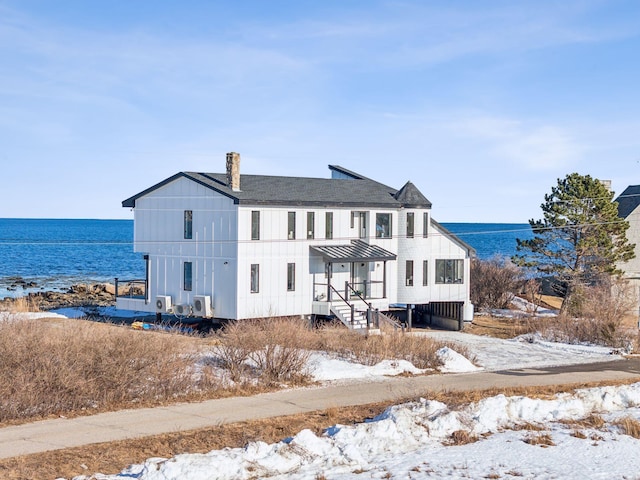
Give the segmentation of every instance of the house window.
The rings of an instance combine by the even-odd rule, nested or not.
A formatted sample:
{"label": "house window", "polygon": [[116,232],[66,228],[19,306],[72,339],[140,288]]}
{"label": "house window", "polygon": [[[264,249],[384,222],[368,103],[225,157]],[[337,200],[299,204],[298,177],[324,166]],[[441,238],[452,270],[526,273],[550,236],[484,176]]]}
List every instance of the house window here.
{"label": "house window", "polygon": [[313,212],[307,212],[307,239],[313,239],[315,236],[315,213]]}
{"label": "house window", "polygon": [[376,238],[391,238],[392,217],[390,213],[376,213]]}
{"label": "house window", "polygon": [[191,291],[192,289],[192,262],[184,262],[183,266],[184,286],[184,290],[187,291]]}
{"label": "house window", "polygon": [[290,240],[295,240],[296,236],[295,235],[295,230],[296,216],[295,212],[288,212],[288,233],[287,238]]}
{"label": "house window", "polygon": [[413,261],[411,260],[407,260],[406,263],[405,278],[406,282],[406,286],[413,286]]}
{"label": "house window", "polygon": [[295,263],[288,263],[287,266],[287,291],[295,291]]}
{"label": "house window", "polygon": [[442,284],[447,283],[454,283],[459,284],[463,283],[464,260],[459,260],[448,259],[446,260],[436,260],[436,283]]}
{"label": "house window", "polygon": [[251,211],[251,240],[260,240],[260,211]]}
{"label": "house window", "polygon": [[332,239],[333,237],[333,212],[326,212],[325,217],[326,222],[325,223],[325,238],[328,239]]}
{"label": "house window", "polygon": [[185,210],[184,213],[184,239],[192,239],[193,233],[192,223],[193,215],[192,210]]}
{"label": "house window", "polygon": [[359,212],[359,238],[367,238],[367,222],[368,212]]}
{"label": "house window", "polygon": [[258,293],[259,291],[259,264],[251,264],[251,276],[250,283],[251,293]]}
{"label": "house window", "polygon": [[412,212],[408,212],[406,218],[406,237],[409,238],[413,238],[414,236],[414,213]]}
{"label": "house window", "polygon": [[423,236],[424,238],[428,237],[429,216],[428,212],[424,212],[423,215]]}
{"label": "house window", "polygon": [[423,280],[422,284],[423,286],[427,286],[428,284],[428,262],[429,261],[425,260],[423,262]]}

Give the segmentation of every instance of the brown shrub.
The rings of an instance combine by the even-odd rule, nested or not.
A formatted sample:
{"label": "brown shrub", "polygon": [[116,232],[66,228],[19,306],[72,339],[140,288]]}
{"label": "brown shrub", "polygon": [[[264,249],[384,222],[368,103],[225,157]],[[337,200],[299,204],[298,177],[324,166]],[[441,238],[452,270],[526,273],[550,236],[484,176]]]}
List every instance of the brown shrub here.
{"label": "brown shrub", "polygon": [[500,309],[507,308],[513,298],[515,292],[519,291],[523,278],[523,271],[512,263],[506,258],[497,256],[487,260],[483,260],[476,258],[472,258],[471,262],[470,281],[470,295],[471,301],[478,309],[489,308],[495,308]]}
{"label": "brown shrub", "polygon": [[247,373],[249,368],[247,361],[253,364],[259,380],[267,384],[272,384],[285,381],[297,383],[303,383],[308,381],[309,375],[306,370],[310,352],[307,346],[313,343],[313,336],[304,322],[299,319],[283,318],[269,318],[267,319],[237,321],[228,323],[219,335],[220,343],[217,350],[222,360],[223,366],[229,370],[233,379],[237,380]]}

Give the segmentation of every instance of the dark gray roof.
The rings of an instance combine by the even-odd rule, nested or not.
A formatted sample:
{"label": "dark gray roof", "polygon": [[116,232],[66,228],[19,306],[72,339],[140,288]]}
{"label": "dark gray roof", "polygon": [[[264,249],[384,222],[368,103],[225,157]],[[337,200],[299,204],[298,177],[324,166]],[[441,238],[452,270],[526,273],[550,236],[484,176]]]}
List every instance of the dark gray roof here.
{"label": "dark gray roof", "polygon": [[412,182],[408,181],[394,196],[405,208],[431,208],[432,204],[415,186]]}
{"label": "dark gray roof", "polygon": [[319,253],[327,260],[334,262],[348,262],[371,261],[378,261],[395,260],[398,256],[376,245],[371,245],[359,240],[352,240],[351,244],[343,245],[311,246],[310,249]]}
{"label": "dark gray roof", "polygon": [[[394,196],[397,190],[390,187],[350,172],[352,178],[344,179],[331,179],[254,175],[240,175],[240,191],[233,191],[226,183],[226,174],[217,173],[180,172],[163,181],[123,201],[123,207],[134,207],[137,199],[181,177],[189,179],[230,198],[237,204],[256,205],[336,207],[359,207],[396,209],[403,206]],[[349,171],[333,165],[332,168],[345,172]]]}
{"label": "dark gray roof", "polygon": [[640,185],[632,185],[627,187],[619,197],[614,201],[618,202],[618,216],[622,218],[627,218],[640,204]]}

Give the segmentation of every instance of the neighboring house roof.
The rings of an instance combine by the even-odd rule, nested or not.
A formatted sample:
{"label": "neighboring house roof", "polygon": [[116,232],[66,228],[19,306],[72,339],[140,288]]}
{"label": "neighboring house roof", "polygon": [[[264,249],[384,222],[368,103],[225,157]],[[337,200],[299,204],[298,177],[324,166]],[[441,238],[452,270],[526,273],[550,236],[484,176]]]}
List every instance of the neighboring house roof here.
{"label": "neighboring house roof", "polygon": [[[258,205],[294,206],[359,207],[396,209],[405,205],[393,196],[398,192],[392,188],[337,166],[329,167],[349,176],[349,178],[334,179],[254,175],[240,175],[240,191],[234,191],[227,184],[226,174],[218,173],[180,172],[153,186],[123,201],[123,207],[135,207],[136,200],[179,178],[186,178],[232,199],[237,204]],[[421,207],[430,208],[431,204],[412,184],[411,199],[422,199]]]}
{"label": "neighboring house roof", "polygon": [[351,244],[343,245],[310,246],[311,249],[321,254],[326,259],[335,262],[381,261],[394,260],[398,257],[396,255],[376,245],[371,245],[359,240],[352,240]]}
{"label": "neighboring house roof", "polygon": [[615,201],[618,202],[618,216],[622,218],[627,218],[640,204],[640,185],[631,185],[626,188],[622,193]]}

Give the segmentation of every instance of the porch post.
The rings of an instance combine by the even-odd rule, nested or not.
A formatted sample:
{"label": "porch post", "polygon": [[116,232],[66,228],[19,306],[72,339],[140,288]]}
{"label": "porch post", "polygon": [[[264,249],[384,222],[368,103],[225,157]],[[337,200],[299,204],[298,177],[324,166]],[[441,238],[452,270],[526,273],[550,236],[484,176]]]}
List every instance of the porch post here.
{"label": "porch post", "polygon": [[330,302],[332,301],[331,296],[332,292],[331,291],[331,287],[332,267],[332,263],[328,261],[327,266],[327,301]]}
{"label": "porch post", "polygon": [[386,289],[387,276],[386,272],[387,268],[387,264],[386,260],[384,261],[383,262],[383,298],[387,298]]}

